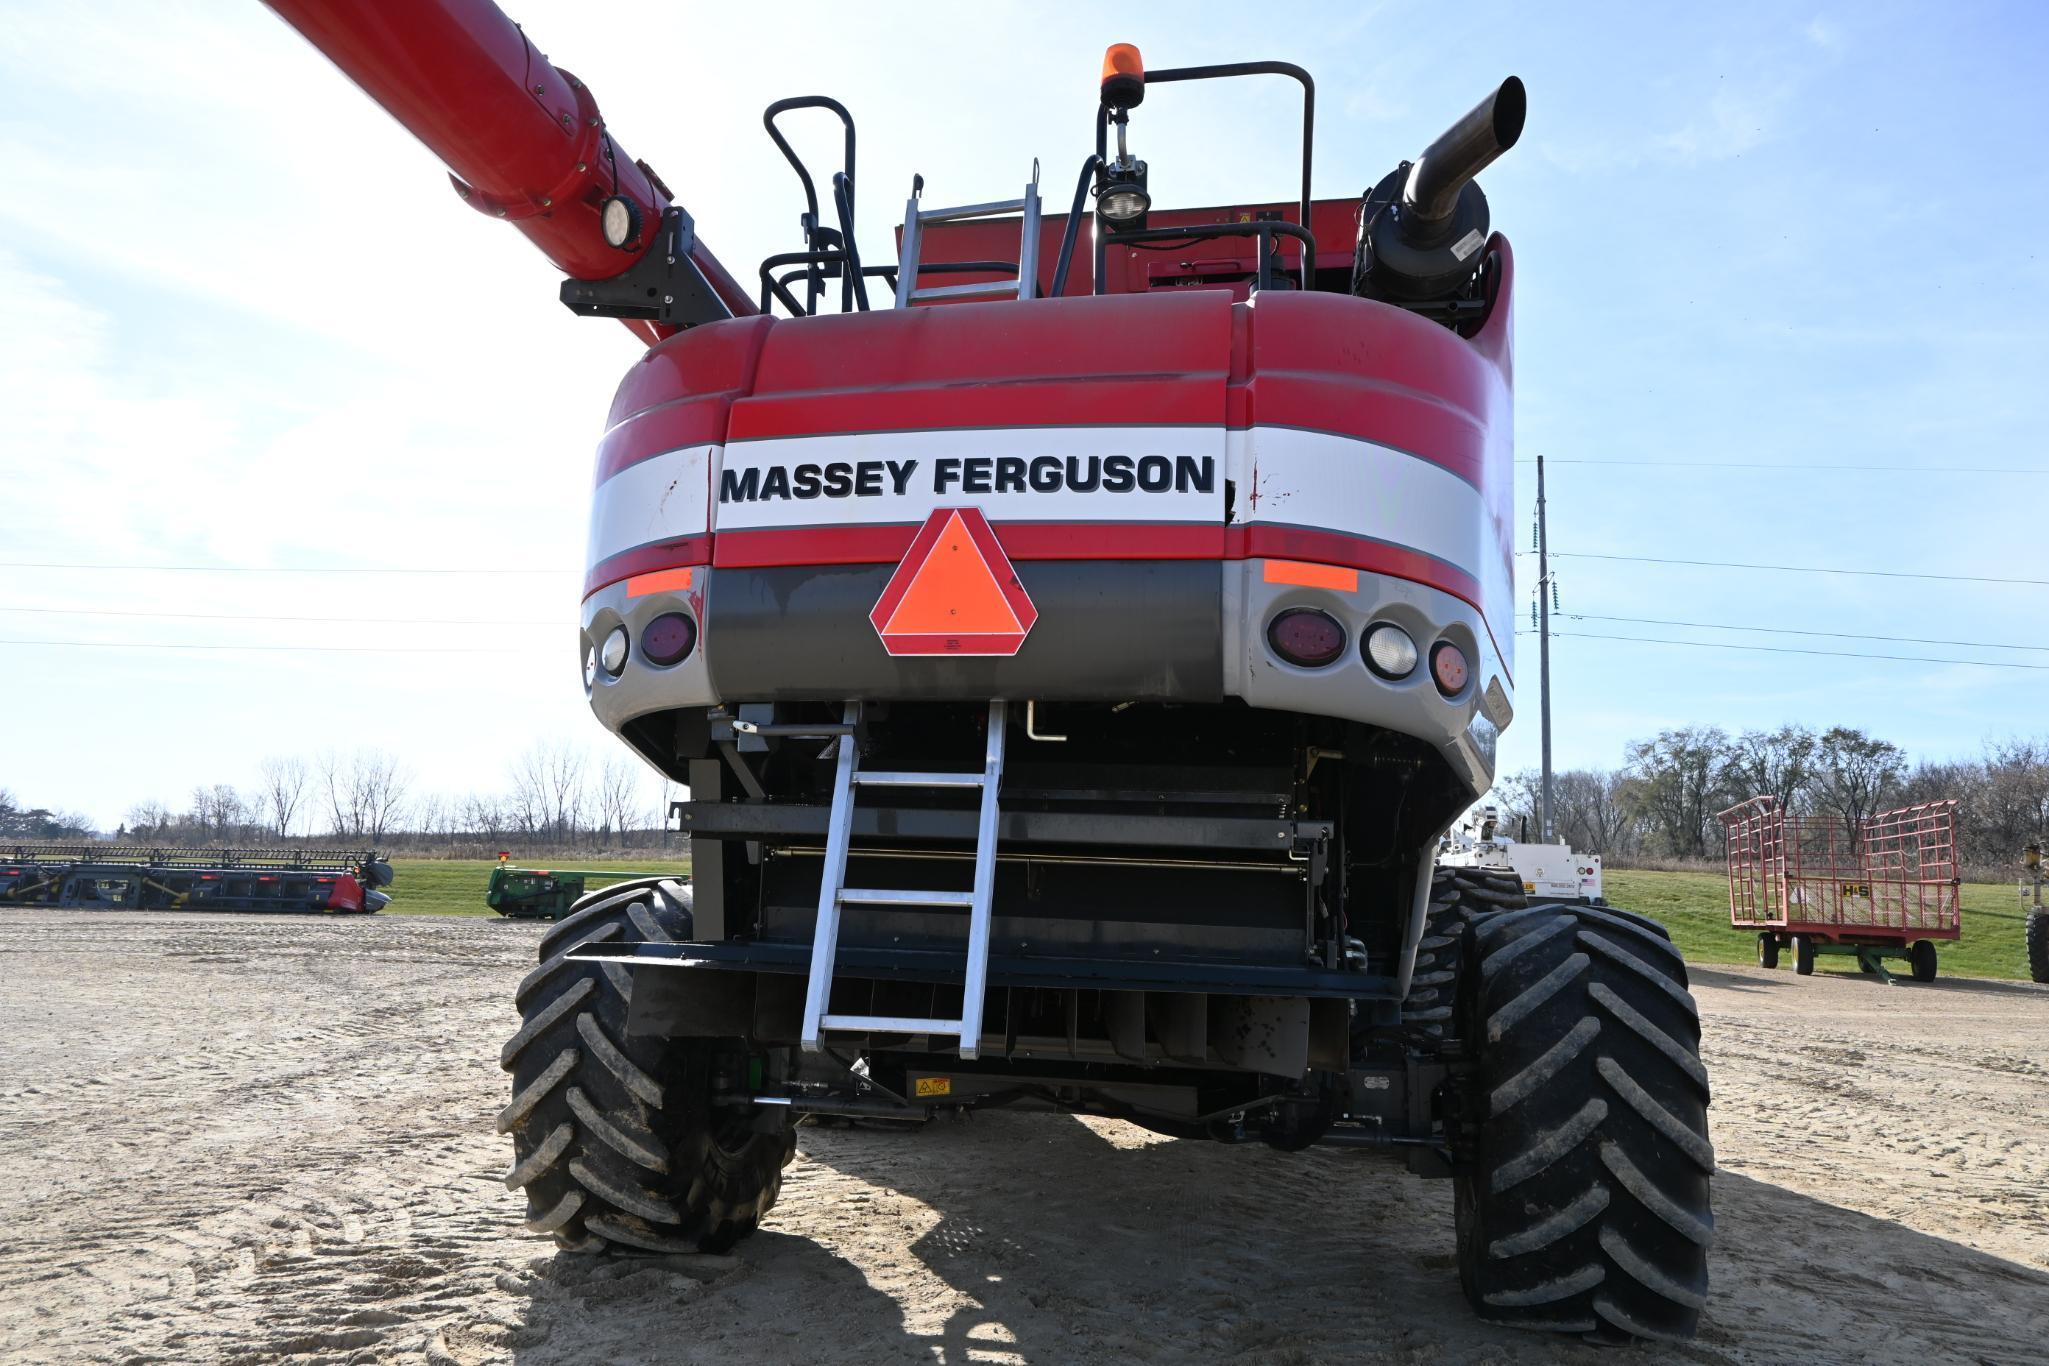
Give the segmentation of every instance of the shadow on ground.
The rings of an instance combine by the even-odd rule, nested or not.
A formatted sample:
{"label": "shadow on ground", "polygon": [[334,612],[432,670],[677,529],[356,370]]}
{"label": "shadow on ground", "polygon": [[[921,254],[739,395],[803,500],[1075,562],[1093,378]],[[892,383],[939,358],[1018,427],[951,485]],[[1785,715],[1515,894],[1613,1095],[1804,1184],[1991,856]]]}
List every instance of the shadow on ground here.
{"label": "shadow on ground", "polygon": [[[565,1255],[538,1263],[518,1361],[531,1364],[646,1358],[714,1362],[1404,1362],[1615,1361],[1611,1354],[1482,1324],[1467,1311],[1453,1270],[1450,1190],[1365,1153],[1325,1151],[1297,1155],[1184,1141],[1128,1145],[1123,1131],[1061,1117],[995,1114],[916,1132],[808,1129],[778,1218],[806,1229],[803,1238],[769,1228],[737,1249],[736,1265],[675,1271],[661,1264]],[[2049,1275],[1817,1199],[1725,1172],[1717,1176],[1714,1288],[1700,1340],[1671,1359],[1823,1361],[2031,1361],[2049,1326]]]}

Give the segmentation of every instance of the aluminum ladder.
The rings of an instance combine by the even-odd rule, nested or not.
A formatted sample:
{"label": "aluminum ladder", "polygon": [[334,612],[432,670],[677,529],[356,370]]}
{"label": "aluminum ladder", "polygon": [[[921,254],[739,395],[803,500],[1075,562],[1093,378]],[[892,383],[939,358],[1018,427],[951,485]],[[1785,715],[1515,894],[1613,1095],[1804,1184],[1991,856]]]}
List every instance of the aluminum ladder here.
{"label": "aluminum ladder", "polygon": [[[862,703],[847,701],[840,737],[801,1039],[804,1050],[819,1051],[825,1031],[925,1034],[956,1037],[961,1059],[977,1058],[987,978],[998,823],[998,793],[1004,764],[1007,703],[1000,699],[989,702],[984,764],[980,773],[864,771],[859,767],[857,734]],[[842,910],[850,906],[906,906],[966,909],[969,916],[961,1013],[957,1019],[828,1014]],[[846,882],[856,790],[861,787],[936,789],[980,789],[973,887],[964,891],[849,888]]]}
{"label": "aluminum ladder", "polygon": [[[896,308],[907,308],[917,302],[1014,297],[1025,301],[1036,297],[1037,271],[1041,214],[1038,190],[1039,167],[1035,158],[1032,178],[1020,199],[933,210],[921,209],[922,177],[915,177],[912,195],[906,203],[897,275]],[[948,286],[917,287],[924,224],[962,221],[1020,213],[1022,230],[1016,278]]]}

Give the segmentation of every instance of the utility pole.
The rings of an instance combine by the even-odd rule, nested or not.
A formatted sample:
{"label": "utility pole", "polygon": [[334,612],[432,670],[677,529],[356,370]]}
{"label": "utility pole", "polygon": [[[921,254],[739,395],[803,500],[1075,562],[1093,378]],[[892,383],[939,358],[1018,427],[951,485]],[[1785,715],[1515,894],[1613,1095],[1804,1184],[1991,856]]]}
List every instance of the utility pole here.
{"label": "utility pole", "polygon": [[1548,843],[1553,837],[1553,791],[1551,697],[1549,665],[1549,621],[1551,606],[1551,590],[1548,567],[1548,540],[1543,457],[1537,455],[1537,520],[1539,568],[1537,591],[1539,614],[1541,763],[1540,840]]}

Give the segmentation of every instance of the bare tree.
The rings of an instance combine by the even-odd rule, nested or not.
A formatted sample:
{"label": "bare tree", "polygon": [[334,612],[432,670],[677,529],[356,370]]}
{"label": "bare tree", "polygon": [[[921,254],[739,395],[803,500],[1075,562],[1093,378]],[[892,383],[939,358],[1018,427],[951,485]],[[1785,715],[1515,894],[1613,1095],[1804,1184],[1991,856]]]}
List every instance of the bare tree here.
{"label": "bare tree", "polygon": [[188,820],[198,837],[222,844],[232,842],[237,832],[246,823],[247,809],[241,797],[230,784],[196,785],[191,796],[191,808]]}
{"label": "bare tree", "polygon": [[1863,821],[1880,809],[1905,777],[1905,756],[1898,746],[1850,727],[1832,727],[1818,738],[1815,763],[1815,801],[1819,809],[1835,816],[1843,824],[1852,853],[1858,849]]}
{"label": "bare tree", "polygon": [[499,842],[505,832],[514,822],[508,814],[508,805],[500,800],[473,793],[459,799],[459,812],[457,818],[466,831],[484,836],[493,843]]}
{"label": "bare tree", "polygon": [[1970,803],[1982,831],[1980,840],[1987,853],[1999,858],[2049,831],[2049,741],[2011,739],[1987,745],[1975,802]]}
{"label": "bare tree", "polygon": [[544,746],[535,743],[513,759],[510,773],[511,787],[505,806],[506,824],[531,838],[539,836],[547,827],[549,818],[547,753]]}
{"label": "bare tree", "polygon": [[335,750],[321,751],[316,760],[319,779],[319,795],[327,809],[330,832],[336,837],[348,837],[354,830],[353,814],[350,808],[347,763]]}
{"label": "bare tree", "polygon": [[536,742],[516,757],[512,764],[510,802],[515,824],[530,835],[567,842],[574,839],[587,819],[589,799],[585,778],[586,755],[579,749],[566,743]]}
{"label": "bare tree", "polygon": [[302,804],[309,777],[307,765],[303,759],[296,757],[272,757],[264,760],[259,767],[261,785],[259,801],[264,817],[279,838],[289,837],[294,820]]}
{"label": "bare tree", "polygon": [[338,838],[382,841],[399,821],[410,779],[395,756],[385,751],[365,748],[344,759],[332,751],[324,752],[318,760],[322,794],[329,809],[332,834]]}
{"label": "bare tree", "polygon": [[350,787],[353,804],[359,816],[355,833],[380,843],[400,819],[410,779],[395,756],[386,751],[364,749],[357,752],[352,762]]}
{"label": "bare tree", "polygon": [[1631,817],[1623,797],[1624,781],[1617,773],[1582,769],[1559,773],[1554,780],[1556,835],[1579,851],[1626,855],[1635,852],[1639,833],[1639,823]]}
{"label": "bare tree", "polygon": [[1733,795],[1741,797],[1774,796],[1783,810],[1794,811],[1813,783],[1813,768],[1819,741],[1810,729],[1789,724],[1771,732],[1753,731],[1744,733],[1731,744],[1728,757],[1728,777]]}
{"label": "bare tree", "polygon": [[557,839],[573,840],[584,822],[586,810],[585,754],[567,744],[557,744],[549,749],[547,764],[547,788],[550,805],[550,824]]}
{"label": "bare tree", "polygon": [[1632,809],[1644,815],[1657,829],[1670,853],[1684,857],[1701,857],[1707,853],[1711,835],[1710,824],[1726,793],[1725,775],[1728,740],[1725,732],[1713,727],[1686,727],[1664,731],[1653,739],[1632,743],[1628,748],[1628,783],[1624,796]]}
{"label": "bare tree", "polygon": [[606,759],[596,782],[596,801],[601,829],[624,847],[629,827],[638,810],[637,791],[641,774],[639,766],[622,756],[615,754]]}
{"label": "bare tree", "polygon": [[[147,839],[159,838],[173,823],[174,815],[164,803],[154,800],[145,800],[132,804],[123,822],[131,835]],[[0,805],[6,801],[4,793],[0,793]]]}

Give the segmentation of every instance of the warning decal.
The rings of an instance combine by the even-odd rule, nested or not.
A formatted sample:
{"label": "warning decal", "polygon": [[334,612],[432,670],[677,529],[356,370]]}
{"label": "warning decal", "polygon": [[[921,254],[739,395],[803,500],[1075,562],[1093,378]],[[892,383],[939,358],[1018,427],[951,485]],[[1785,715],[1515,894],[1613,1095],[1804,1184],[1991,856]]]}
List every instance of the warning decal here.
{"label": "warning decal", "polygon": [[1015,656],[1038,615],[987,520],[978,508],[937,508],[929,515],[869,616],[888,653],[893,656],[965,655]]}

